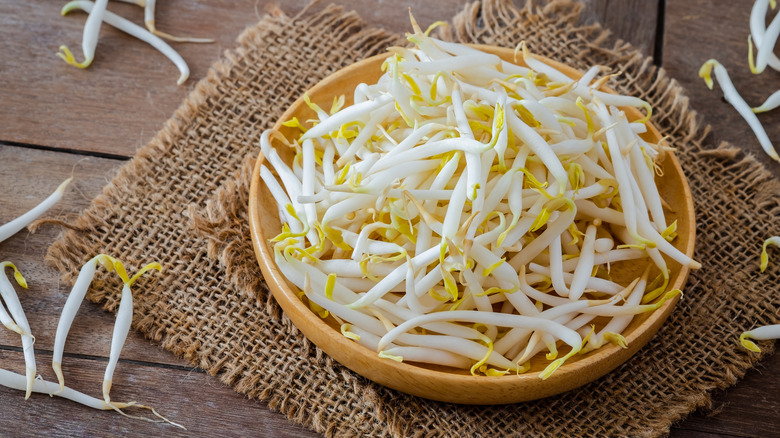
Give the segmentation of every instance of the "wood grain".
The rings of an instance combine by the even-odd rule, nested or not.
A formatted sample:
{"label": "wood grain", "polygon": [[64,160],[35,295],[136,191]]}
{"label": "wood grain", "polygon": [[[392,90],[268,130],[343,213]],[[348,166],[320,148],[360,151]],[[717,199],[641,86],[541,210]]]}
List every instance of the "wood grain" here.
{"label": "wood grain", "polygon": [[[0,430],[4,436],[47,437],[114,437],[118,436],[137,437],[161,436],[172,437],[198,436],[249,436],[286,437],[312,437],[317,435],[289,421],[279,413],[271,412],[265,404],[249,400],[202,372],[127,363],[120,363],[115,374],[111,395],[112,401],[125,402],[133,401],[153,407],[163,416],[186,427],[186,431],[167,424],[154,423],[123,417],[112,411],[96,411],[67,400],[42,394],[34,394],[25,402],[23,393],[0,386],[3,414],[0,418]],[[69,387],[100,399],[105,362],[78,358],[73,358],[67,372],[66,382]],[[0,349],[0,366],[7,369],[8,363],[23,363],[22,353]],[[155,418],[143,410],[135,409],[127,413],[148,418]],[[50,359],[50,355],[38,353],[39,362]]]}
{"label": "wood grain", "polygon": [[630,43],[647,56],[654,56],[654,50],[656,38],[656,32],[658,21],[658,9],[660,0],[635,1],[613,0],[595,0],[590,2],[584,12],[583,19],[587,22],[598,22],[605,28],[610,30],[616,38]]}
{"label": "wood grain", "polygon": [[[0,140],[120,156],[130,156],[153,137],[196,83],[205,76],[210,65],[219,59],[224,51],[233,47],[235,39],[243,29],[256,23],[272,1],[240,2],[213,0],[158,2],[156,23],[159,29],[175,34],[211,37],[217,41],[213,44],[172,44],[189,64],[191,72],[190,80],[180,87],[175,84],[179,74],[174,65],[151,47],[106,25],[102,27],[95,60],[88,69],[82,70],[68,65],[55,56],[59,46],[65,43],[81,61],[81,36],[86,14],[75,11],[63,18],[59,13],[60,3],[40,0],[21,2],[2,0],[0,4],[0,41],[4,41],[5,60],[13,60],[0,68],[0,125],[4,128]],[[408,8],[412,9],[421,24],[449,18],[462,8],[467,0],[442,0],[434,2],[423,0],[377,3],[373,0],[337,0],[336,3],[356,10],[368,24],[399,32],[408,30]],[[652,47],[656,1],[623,1],[591,0],[585,16],[589,20],[606,19],[606,25],[619,29],[618,35],[640,47]],[[110,2],[109,9],[140,24],[143,10],[132,5]],[[301,11],[310,0],[289,0],[280,6],[285,13],[293,15]],[[620,20],[619,10],[643,20]]]}

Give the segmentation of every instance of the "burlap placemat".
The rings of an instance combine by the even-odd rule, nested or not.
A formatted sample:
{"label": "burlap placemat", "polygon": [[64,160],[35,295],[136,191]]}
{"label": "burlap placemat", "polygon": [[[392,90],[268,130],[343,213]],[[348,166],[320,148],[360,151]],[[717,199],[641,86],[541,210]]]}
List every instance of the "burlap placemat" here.
{"label": "burlap placemat", "polygon": [[[581,69],[600,63],[624,74],[610,84],[624,93],[640,96],[656,107],[654,122],[669,136],[693,189],[698,221],[697,257],[705,266],[692,274],[683,300],[656,337],[632,359],[599,381],[568,393],[535,402],[493,407],[460,406],[423,400],[373,384],[339,365],[302,337],[270,297],[253,256],[246,220],[249,175],[259,136],[302,91],[337,69],[404,41],[400,36],[365,27],[356,15],[330,7],[291,18],[276,12],[242,34],[237,47],[215,66],[156,137],[127,165],[51,248],[47,258],[61,270],[65,281],[72,283],[80,266],[99,251],[120,255],[133,267],[157,259],[167,268],[161,277],[137,287],[134,327],[154,341],[249,396],[263,400],[298,423],[329,436],[657,436],[668,432],[670,424],[709,402],[709,391],[734,384],[759,357],[739,348],[738,333],[757,324],[778,323],[779,308],[775,292],[764,286],[779,284],[778,263],[761,276],[757,270],[761,240],[778,231],[772,220],[780,213],[780,185],[753,159],[724,144],[714,149],[703,142],[708,130],[699,124],[679,86],[629,45],[611,42],[602,28],[577,24],[581,5],[564,0],[517,10],[509,1],[486,0],[472,4],[454,18],[448,36],[454,40],[512,47],[524,38],[534,51]],[[112,311],[118,306],[118,288],[95,285],[88,297]]]}

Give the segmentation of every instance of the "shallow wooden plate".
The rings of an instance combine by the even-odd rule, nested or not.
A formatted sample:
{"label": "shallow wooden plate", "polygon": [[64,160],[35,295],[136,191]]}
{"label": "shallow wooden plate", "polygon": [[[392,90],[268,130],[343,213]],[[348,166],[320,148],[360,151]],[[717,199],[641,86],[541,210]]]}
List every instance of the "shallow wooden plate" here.
{"label": "shallow wooden plate", "polygon": [[[269,240],[282,231],[274,200],[259,177],[259,167],[265,158],[260,154],[251,182],[249,205],[249,218],[253,244],[258,262],[273,296],[296,326],[315,344],[339,363],[372,381],[403,392],[439,401],[473,404],[503,404],[537,399],[561,393],[588,383],[604,375],[626,361],[651,339],[674,308],[677,299],[668,301],[655,311],[636,316],[623,334],[628,342],[627,350],[610,344],[590,353],[573,357],[545,380],[539,379],[539,372],[549,363],[544,360],[534,360],[532,369],[523,375],[510,374],[497,377],[473,376],[468,371],[398,362],[381,358],[374,352],[344,337],[335,321],[323,320],[298,298],[295,287],[286,280],[275,263]],[[677,160],[670,151],[662,162],[663,175],[658,182],[660,194],[675,211],[668,213],[667,221],[678,221],[678,238],[672,243],[686,255],[693,256],[695,233],[694,208],[688,184]],[[311,101],[328,108],[335,97],[344,95],[349,106],[355,88],[360,82],[375,83],[381,74],[380,65],[388,55],[383,53],[347,67],[326,78],[308,91]],[[303,101],[302,96],[287,110],[273,128],[292,139],[297,130],[282,126],[281,122],[296,117],[300,120],[315,118],[315,114]],[[612,266],[613,277],[636,278],[645,269],[646,263],[622,263]],[[670,288],[683,289],[690,269],[667,259],[671,272]],[[509,62],[514,62],[514,50],[489,46],[476,46],[482,50],[495,54]],[[538,58],[572,77],[582,76],[576,70],[548,59]],[[657,143],[662,138],[655,127],[649,125],[648,132],[642,136],[649,142]],[[633,108],[623,108],[631,121],[643,116]],[[289,161],[292,157],[281,152],[283,158]]]}

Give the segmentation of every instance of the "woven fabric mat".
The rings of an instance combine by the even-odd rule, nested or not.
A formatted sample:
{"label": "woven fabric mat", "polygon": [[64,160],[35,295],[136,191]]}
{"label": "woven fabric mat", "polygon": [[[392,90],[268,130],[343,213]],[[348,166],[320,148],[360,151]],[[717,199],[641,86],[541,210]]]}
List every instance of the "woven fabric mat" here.
{"label": "woven fabric mat", "polygon": [[[708,146],[704,141],[708,130],[697,121],[681,88],[629,45],[611,40],[602,28],[578,24],[580,4],[561,0],[516,9],[510,1],[486,0],[469,5],[455,17],[445,38],[513,47],[524,38],[534,51],[583,70],[596,63],[624,73],[609,84],[623,93],[640,96],[655,106],[654,121],[675,148],[692,187],[698,219],[697,257],[705,266],[692,274],[683,299],[656,337],[631,360],[598,381],[561,395],[529,403],[489,407],[463,406],[428,401],[381,387],[340,366],[303,337],[270,297],[254,258],[246,219],[249,176],[259,137],[294,99],[326,75],[346,65],[404,42],[401,36],[366,27],[355,14],[331,7],[291,18],[277,12],[241,34],[237,48],[216,64],[155,138],[138,153],[50,249],[48,259],[60,269],[66,282],[73,282],[81,264],[99,252],[121,255],[133,269],[155,259],[165,264],[164,274],[137,287],[134,327],[159,344],[249,396],[264,401],[298,423],[329,436],[657,436],[667,433],[671,424],[709,403],[711,390],[732,385],[761,357],[740,349],[737,334],[758,324],[777,323],[780,310],[774,291],[763,286],[780,282],[778,264],[761,276],[758,271],[758,255],[762,239],[779,231],[768,226],[779,213],[780,185],[756,161],[728,145]],[[118,305],[120,288],[106,275],[93,288],[88,297],[113,312]],[[772,351],[772,344],[763,344],[765,354]]]}

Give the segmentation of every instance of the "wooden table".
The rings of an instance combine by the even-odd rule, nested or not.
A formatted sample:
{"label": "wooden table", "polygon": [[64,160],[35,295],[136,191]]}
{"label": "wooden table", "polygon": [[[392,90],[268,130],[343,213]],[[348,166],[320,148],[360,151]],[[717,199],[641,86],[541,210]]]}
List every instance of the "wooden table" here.
{"label": "wooden table", "polygon": [[[231,47],[241,30],[257,21],[269,1],[173,0],[158,3],[157,27],[174,34],[215,37],[214,45],[177,44],[176,48],[190,64],[191,78],[184,86],[176,86],[177,71],[169,61],[146,45],[106,26],[102,29],[97,58],[88,71],[71,68],[54,56],[60,43],[69,45],[79,56],[84,13],[61,18],[58,10],[64,2],[0,0],[0,36],[4,56],[0,68],[0,184],[2,201],[0,224],[8,221],[35,205],[68,176],[75,176],[74,188],[48,215],[68,221],[75,218],[127,160],[154,135],[212,63]],[[732,77],[749,102],[756,104],[780,85],[778,73],[771,71],[752,77],[746,68],[746,41],[751,1],[586,0],[585,18],[600,22],[653,58],[687,88],[692,104],[713,126],[711,141],[729,140],[762,158],[778,176],[780,167],[766,158],[745,124],[717,92],[708,92],[697,76],[698,67],[707,59],[715,56],[730,69]],[[143,400],[184,425],[195,435],[316,436],[260,403],[246,398],[134,332],[129,335],[115,378],[112,398]],[[770,356],[735,386],[714,395],[715,415],[695,413],[672,428],[674,437],[779,436],[780,420],[780,355]],[[177,428],[126,419],[114,414],[94,411],[64,400],[37,395],[26,401],[19,392],[0,387],[0,436],[28,436],[179,435]],[[20,297],[37,337],[35,348],[40,372],[48,381],[55,378],[49,366],[57,320],[70,288],[58,281],[59,272],[43,263],[44,254],[59,230],[46,226],[35,234],[22,232],[0,245],[0,259],[14,261],[27,277],[32,287]],[[65,348],[69,382],[74,388],[99,396],[114,317],[95,304],[85,304],[79,313]],[[407,2],[421,23],[452,17],[465,0],[384,2],[338,0],[357,10],[368,23],[399,32],[407,29]],[[0,329],[0,368],[24,372],[19,336]],[[108,8],[140,23],[143,14],[138,7],[113,3]],[[771,137],[780,142],[779,113],[763,117]],[[307,0],[286,0],[281,7],[290,15],[301,11]]]}

